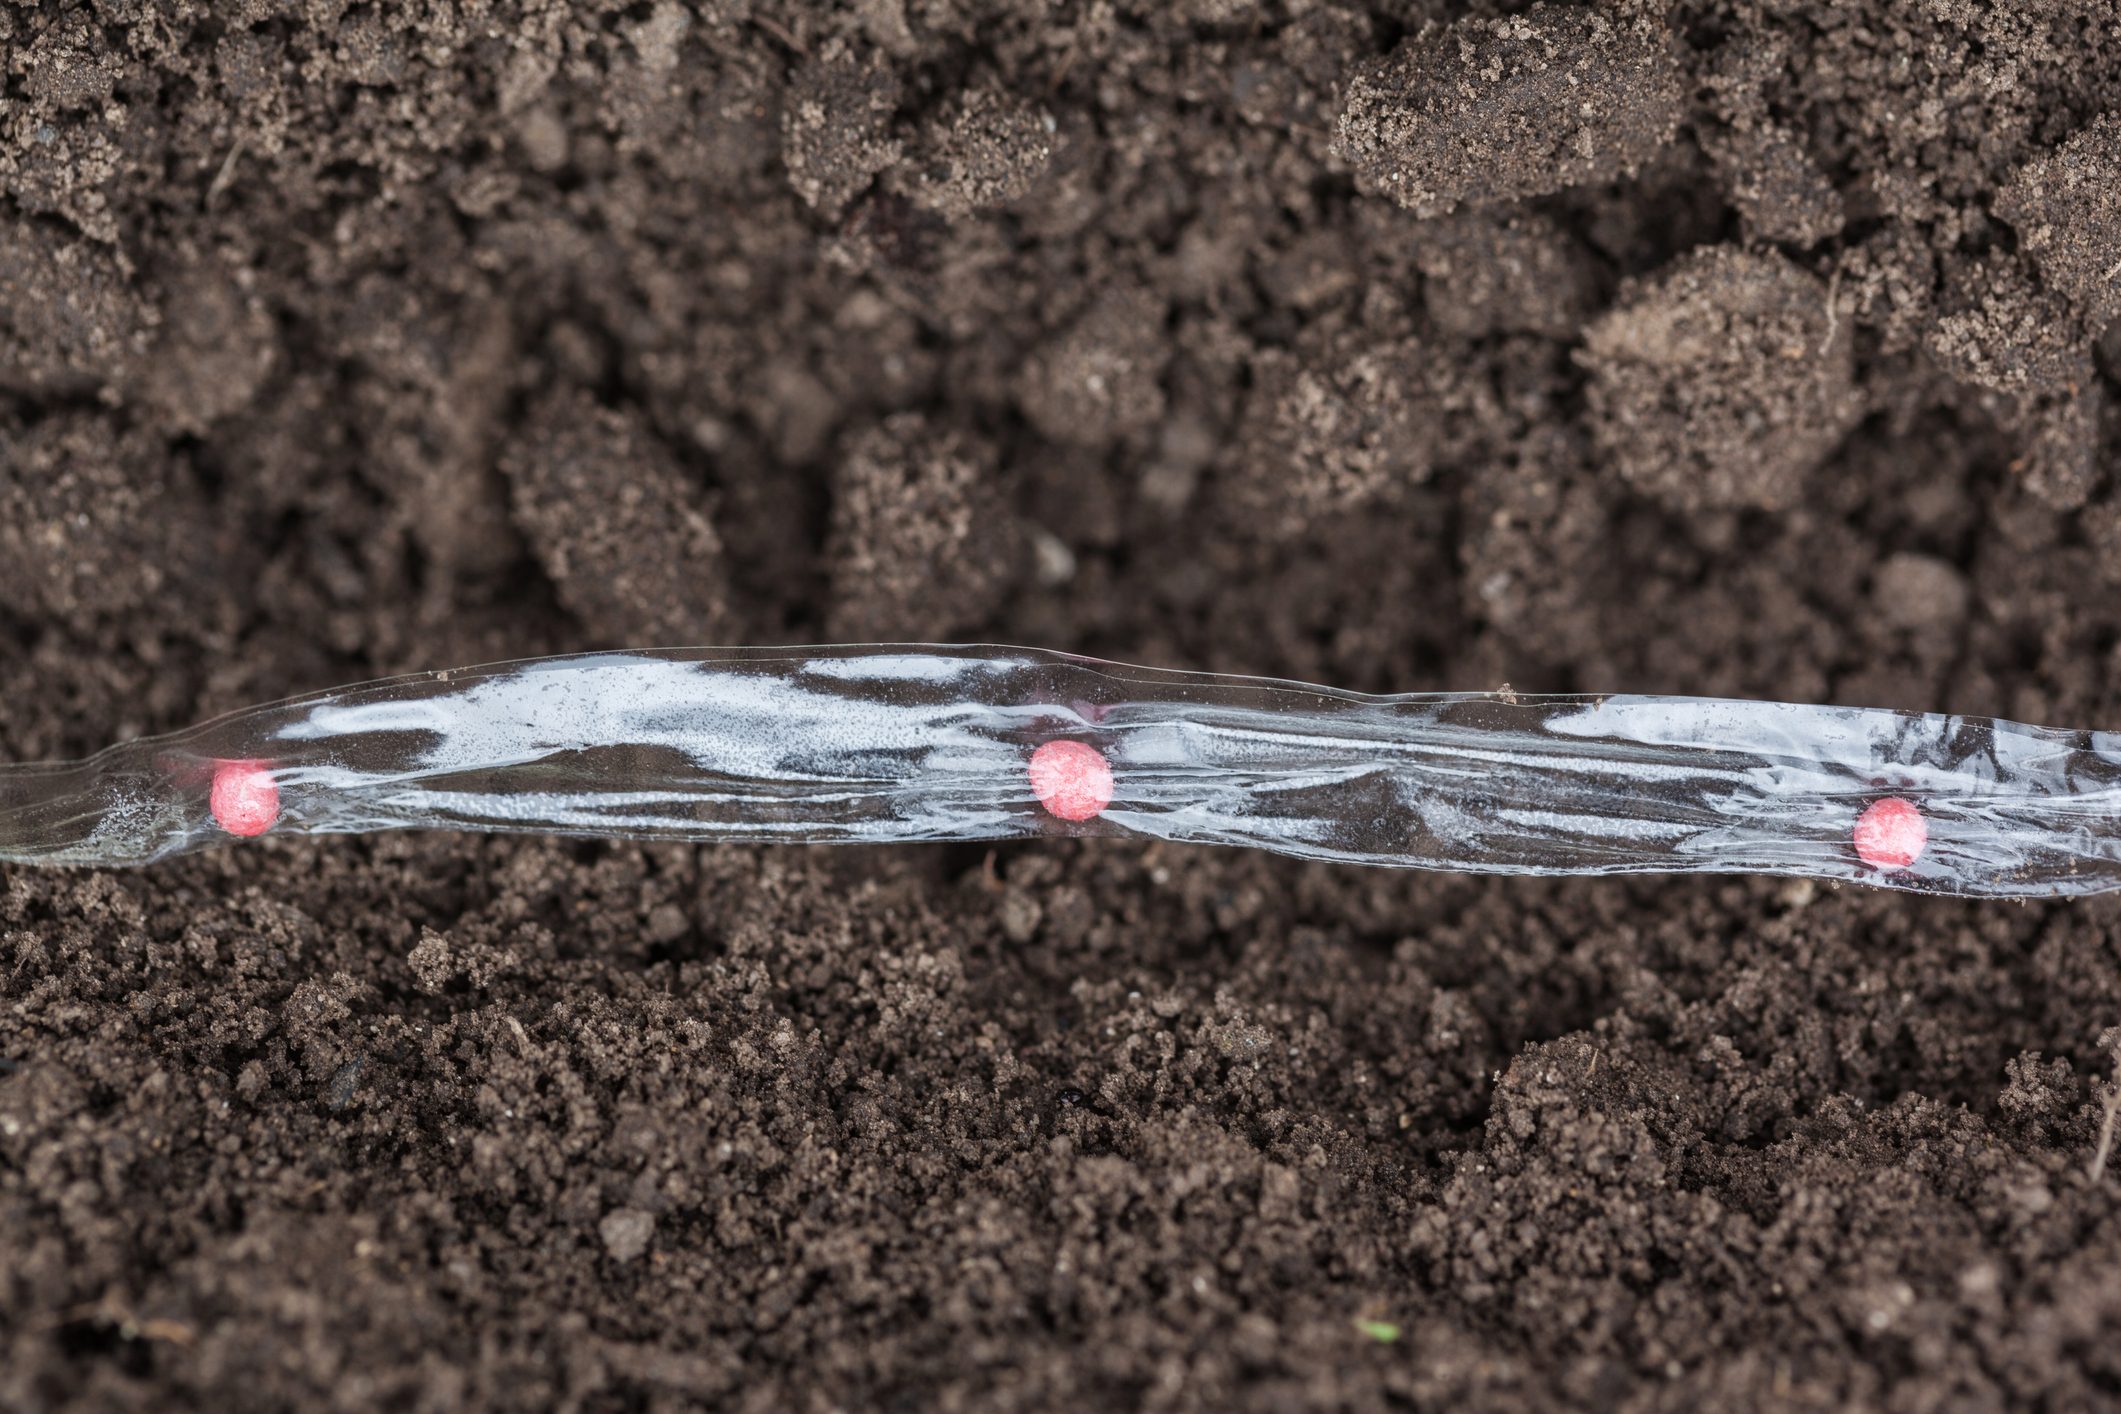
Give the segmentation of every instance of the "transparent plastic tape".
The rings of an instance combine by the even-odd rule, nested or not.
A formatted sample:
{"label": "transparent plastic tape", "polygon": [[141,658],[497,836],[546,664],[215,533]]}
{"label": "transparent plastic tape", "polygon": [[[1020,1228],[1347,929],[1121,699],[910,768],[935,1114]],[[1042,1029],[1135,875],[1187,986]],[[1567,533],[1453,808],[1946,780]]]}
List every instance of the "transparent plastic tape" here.
{"label": "transparent plastic tape", "polygon": [[[518,831],[625,839],[875,844],[1090,835],[1243,846],[1347,864],[1544,875],[1713,872],[1808,876],[1967,896],[2061,896],[2121,888],[2121,737],[1978,718],[1868,709],[1652,696],[1362,695],[1290,682],[1138,668],[1017,647],[882,646],[589,653],[384,680],[238,712],[184,732],[126,743],[79,763],[0,767],[0,860],[21,864],[135,866],[246,834],[351,833],[403,829]],[[1043,744],[1081,742],[1109,767],[1084,819],[1060,818],[1028,764]],[[1895,832],[1883,852],[1863,836],[1881,802],[1893,802]]]}

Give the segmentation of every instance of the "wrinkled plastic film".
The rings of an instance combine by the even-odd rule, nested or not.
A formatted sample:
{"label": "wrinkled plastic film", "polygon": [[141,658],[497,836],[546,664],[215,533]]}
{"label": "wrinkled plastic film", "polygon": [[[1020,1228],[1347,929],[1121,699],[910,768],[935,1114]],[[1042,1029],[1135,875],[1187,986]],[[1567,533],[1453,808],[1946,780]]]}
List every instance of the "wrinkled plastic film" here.
{"label": "wrinkled plastic film", "polygon": [[[1709,699],[1432,694],[1374,697],[1286,682],[1135,668],[1015,647],[870,647],[591,653],[386,680],[243,711],[182,733],[123,744],[81,763],[0,768],[0,860],[23,864],[138,865],[228,839],[208,802],[217,769],[248,762],[278,790],[273,834],[444,828],[670,840],[878,843],[1095,835],[1248,846],[1338,863],[1534,874],[1726,872],[1811,876],[1970,896],[2061,896],[2121,887],[2121,737],[1970,717]],[[1032,751],[1058,738],[1088,743],[1111,763],[1111,803],[1088,821],[1059,821],[1041,805],[1025,769]],[[1851,841],[1861,811],[1885,795],[1913,803],[1927,825],[1927,843],[1905,868],[1867,864]]]}

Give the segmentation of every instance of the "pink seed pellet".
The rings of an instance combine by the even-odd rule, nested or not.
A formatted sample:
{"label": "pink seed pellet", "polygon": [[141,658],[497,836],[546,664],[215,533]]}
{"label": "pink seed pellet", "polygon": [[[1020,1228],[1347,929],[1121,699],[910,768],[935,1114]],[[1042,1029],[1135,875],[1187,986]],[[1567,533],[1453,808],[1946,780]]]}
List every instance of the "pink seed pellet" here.
{"label": "pink seed pellet", "polygon": [[257,761],[222,761],[216,764],[210,795],[210,807],[216,823],[229,834],[241,837],[255,837],[270,830],[279,817],[280,797],[278,785],[270,769]]}
{"label": "pink seed pellet", "polygon": [[1912,865],[1924,851],[1928,838],[1928,826],[1918,807],[1904,798],[1893,796],[1879,799],[1865,809],[1854,826],[1853,839],[1859,857],[1868,865],[1882,869],[1903,869]]}
{"label": "pink seed pellet", "polygon": [[1082,741],[1058,739],[1044,743],[1033,752],[1027,770],[1034,794],[1050,813],[1061,820],[1079,822],[1097,817],[1113,801],[1114,781],[1111,765],[1102,752]]}

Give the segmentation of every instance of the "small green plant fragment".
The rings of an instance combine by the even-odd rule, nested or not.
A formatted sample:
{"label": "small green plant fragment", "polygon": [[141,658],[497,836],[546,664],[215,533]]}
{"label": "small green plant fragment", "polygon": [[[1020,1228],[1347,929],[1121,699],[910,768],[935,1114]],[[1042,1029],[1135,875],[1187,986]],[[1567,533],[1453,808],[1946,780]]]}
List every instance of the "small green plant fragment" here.
{"label": "small green plant fragment", "polygon": [[1388,1344],[1398,1341],[1402,1333],[1400,1326],[1390,1321],[1367,1319],[1357,1319],[1354,1323],[1356,1329],[1379,1343]]}

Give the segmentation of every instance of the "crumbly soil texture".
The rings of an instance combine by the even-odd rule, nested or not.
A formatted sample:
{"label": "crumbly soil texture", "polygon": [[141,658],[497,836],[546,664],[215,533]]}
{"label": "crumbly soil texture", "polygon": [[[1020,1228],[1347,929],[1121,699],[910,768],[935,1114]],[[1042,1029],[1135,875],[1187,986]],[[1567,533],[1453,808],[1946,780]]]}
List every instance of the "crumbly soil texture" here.
{"label": "crumbly soil texture", "polygon": [[[0,9],[0,757],[65,757],[257,700],[394,672],[612,645],[986,639],[1378,690],[1498,687],[1761,696],[2121,726],[2121,9],[2111,0],[1549,0],[580,0],[47,0]],[[40,1409],[2085,1409],[2121,1406],[2121,1157],[2099,1157],[2121,1040],[2121,904],[1974,904],[1766,879],[1492,879],[1323,867],[1235,851],[1072,840],[890,850],[683,847],[409,834],[248,843],[132,873],[0,871],[0,1408]]]}

